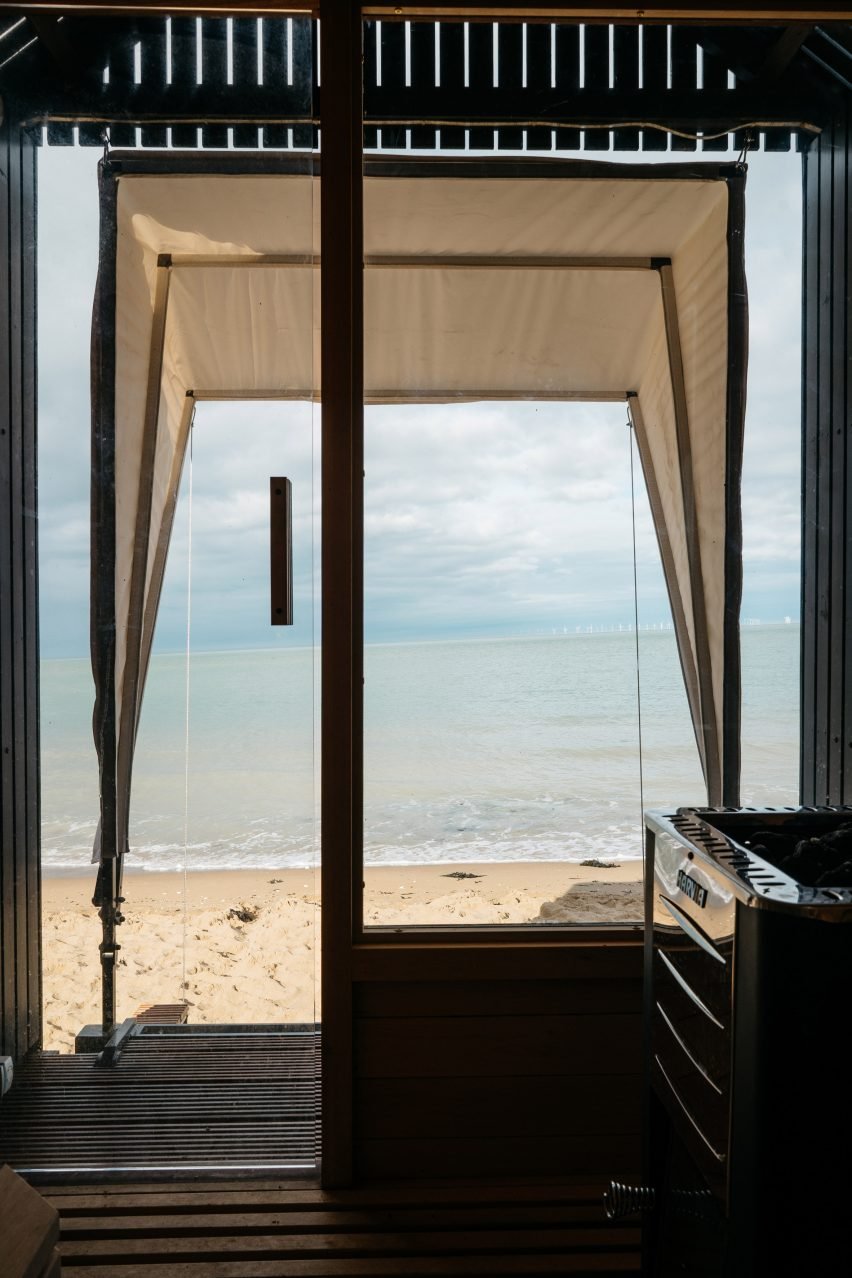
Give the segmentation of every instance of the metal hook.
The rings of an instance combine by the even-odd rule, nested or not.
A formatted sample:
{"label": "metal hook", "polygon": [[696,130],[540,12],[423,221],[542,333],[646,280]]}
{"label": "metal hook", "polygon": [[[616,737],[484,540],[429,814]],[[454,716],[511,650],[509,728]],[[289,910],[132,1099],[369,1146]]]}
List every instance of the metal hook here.
{"label": "metal hook", "polygon": [[748,151],[753,148],[754,140],[754,135],[751,130],[747,130],[744,135],[741,151],[737,160],[737,166],[741,168],[747,167],[745,157]]}

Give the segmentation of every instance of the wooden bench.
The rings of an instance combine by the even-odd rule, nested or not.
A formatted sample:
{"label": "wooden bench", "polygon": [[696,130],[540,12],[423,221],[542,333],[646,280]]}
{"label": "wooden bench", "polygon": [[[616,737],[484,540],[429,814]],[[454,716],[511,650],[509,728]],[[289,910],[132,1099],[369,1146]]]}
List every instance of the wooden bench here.
{"label": "wooden bench", "polygon": [[4,1165],[0,1170],[0,1238],[2,1242],[2,1258],[0,1264],[4,1278],[57,1278],[61,1273],[61,1262],[57,1247],[60,1229],[58,1213],[44,1198],[9,1167]]}

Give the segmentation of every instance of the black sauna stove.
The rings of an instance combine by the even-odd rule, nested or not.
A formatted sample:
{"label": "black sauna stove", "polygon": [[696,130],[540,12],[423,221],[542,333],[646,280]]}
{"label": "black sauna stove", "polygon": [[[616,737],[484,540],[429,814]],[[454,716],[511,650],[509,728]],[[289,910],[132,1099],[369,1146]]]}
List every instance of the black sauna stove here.
{"label": "black sauna stove", "polygon": [[852,1274],[852,812],[852,808],[682,809],[673,814],[646,813],[645,934],[646,1185],[653,1188],[653,1209],[646,1215],[645,1274],[745,1278]]}

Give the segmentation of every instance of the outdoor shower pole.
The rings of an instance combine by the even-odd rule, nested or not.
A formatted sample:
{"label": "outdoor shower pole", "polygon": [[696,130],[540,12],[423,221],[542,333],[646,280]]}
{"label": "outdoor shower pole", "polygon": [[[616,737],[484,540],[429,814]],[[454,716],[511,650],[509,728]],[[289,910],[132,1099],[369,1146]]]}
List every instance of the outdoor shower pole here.
{"label": "outdoor shower pole", "polygon": [[100,863],[93,905],[99,906],[99,916],[102,922],[102,940],[99,946],[102,971],[102,1033],[105,1042],[112,1033],[116,1022],[116,964],[117,952],[121,948],[116,939],[116,929],[118,924],[124,921],[120,907],[124,899],[121,895],[121,867],[118,857],[109,857]]}

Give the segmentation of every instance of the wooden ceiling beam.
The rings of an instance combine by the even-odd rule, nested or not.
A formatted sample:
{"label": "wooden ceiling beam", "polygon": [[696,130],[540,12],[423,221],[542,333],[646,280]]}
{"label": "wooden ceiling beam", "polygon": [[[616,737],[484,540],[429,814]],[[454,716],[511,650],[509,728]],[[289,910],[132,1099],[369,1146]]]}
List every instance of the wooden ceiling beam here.
{"label": "wooden ceiling beam", "polygon": [[[781,4],[765,3],[750,6],[720,2],[686,6],[649,2],[643,5],[613,5],[594,0],[569,5],[562,0],[536,0],[524,5],[515,0],[494,0],[490,3],[453,3],[449,0],[421,0],[414,4],[364,3],[363,16],[402,20],[423,19],[488,20],[496,17],[526,20],[635,23],[787,25],[852,20],[852,3]],[[290,15],[318,13],[318,0],[217,0],[147,0],[147,4],[137,0],[0,0],[0,10],[20,15],[40,12],[59,14],[165,14],[230,15],[241,13]]]}
{"label": "wooden ceiling beam", "polygon": [[705,50],[718,55],[738,80],[755,86],[768,87],[780,79],[796,57],[804,43],[814,31],[814,24],[794,24],[780,30],[780,35],[776,30],[745,32],[730,28],[703,28],[696,33],[696,40]]}

